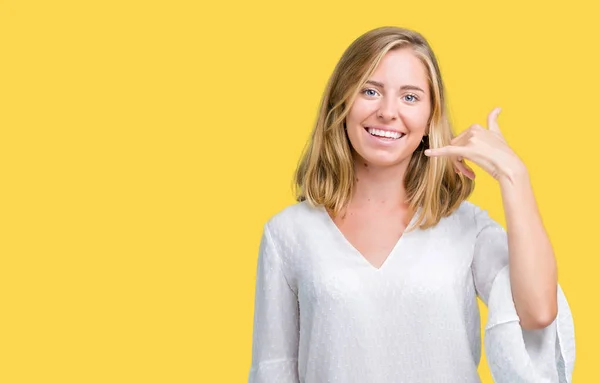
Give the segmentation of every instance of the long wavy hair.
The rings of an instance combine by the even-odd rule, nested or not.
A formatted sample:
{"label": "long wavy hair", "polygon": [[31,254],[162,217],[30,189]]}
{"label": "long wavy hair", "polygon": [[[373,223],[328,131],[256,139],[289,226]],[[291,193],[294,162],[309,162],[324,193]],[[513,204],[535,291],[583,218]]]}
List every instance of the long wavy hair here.
{"label": "long wavy hair", "polygon": [[371,30],[360,36],[346,49],[329,79],[321,100],[315,127],[305,147],[294,176],[294,192],[298,203],[305,200],[313,206],[322,205],[336,215],[347,207],[355,190],[354,163],[351,144],[345,130],[345,119],[358,93],[375,70],[386,53],[392,50],[410,47],[415,55],[426,66],[432,109],[428,123],[428,135],[411,156],[404,180],[409,209],[413,214],[421,207],[421,213],[410,230],[418,226],[423,229],[436,225],[442,217],[450,215],[474,190],[474,182],[463,175],[456,173],[450,159],[446,157],[426,157],[423,152],[427,147],[438,148],[449,144],[455,136],[448,116],[443,82],[436,58],[428,42],[421,34],[405,28],[386,26]]}

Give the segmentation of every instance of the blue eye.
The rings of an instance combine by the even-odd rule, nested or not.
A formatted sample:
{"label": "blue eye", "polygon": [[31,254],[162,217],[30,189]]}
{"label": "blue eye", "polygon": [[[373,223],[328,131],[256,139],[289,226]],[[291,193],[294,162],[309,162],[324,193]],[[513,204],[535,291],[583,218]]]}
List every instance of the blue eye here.
{"label": "blue eye", "polygon": [[366,92],[370,92],[369,91],[376,93],[376,94],[367,94],[369,96],[375,96],[378,93],[378,92],[372,89],[368,88],[367,89],[363,89],[361,92],[362,94],[366,94]]}
{"label": "blue eye", "polygon": [[408,94],[404,97],[411,97],[415,100],[414,101],[406,100],[412,103],[416,102],[417,100],[418,102],[418,97],[417,99],[416,95],[412,94]]}

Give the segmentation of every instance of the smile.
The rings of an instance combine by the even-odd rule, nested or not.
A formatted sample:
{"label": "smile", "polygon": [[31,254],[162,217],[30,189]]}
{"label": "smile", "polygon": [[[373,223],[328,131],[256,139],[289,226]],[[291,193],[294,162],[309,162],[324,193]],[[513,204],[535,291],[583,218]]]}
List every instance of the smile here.
{"label": "smile", "polygon": [[399,132],[387,131],[365,127],[365,131],[366,131],[372,136],[382,140],[388,141],[392,141],[400,139],[406,135],[404,134]]}

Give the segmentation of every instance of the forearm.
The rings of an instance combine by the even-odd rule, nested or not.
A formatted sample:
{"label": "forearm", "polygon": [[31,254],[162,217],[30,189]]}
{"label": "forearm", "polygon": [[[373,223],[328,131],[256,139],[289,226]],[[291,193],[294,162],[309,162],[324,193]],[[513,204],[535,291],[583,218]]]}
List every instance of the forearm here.
{"label": "forearm", "polygon": [[557,308],[557,266],[552,246],[542,221],[527,170],[522,163],[518,163],[499,178],[507,226],[511,286],[513,298],[522,327],[526,329],[544,328],[556,318]]}

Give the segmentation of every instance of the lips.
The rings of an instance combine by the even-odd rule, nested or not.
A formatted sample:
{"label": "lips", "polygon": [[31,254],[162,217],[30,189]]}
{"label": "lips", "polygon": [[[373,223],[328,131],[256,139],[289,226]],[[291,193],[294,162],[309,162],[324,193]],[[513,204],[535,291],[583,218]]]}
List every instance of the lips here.
{"label": "lips", "polygon": [[382,131],[388,132],[399,133],[405,135],[406,133],[398,129],[396,129],[386,126],[376,125],[372,125],[370,126],[365,126],[365,129],[370,129],[368,128],[376,129]]}
{"label": "lips", "polygon": [[[385,141],[395,141],[400,139],[405,136],[405,133],[399,132],[400,131],[384,130],[376,128],[366,127],[365,126],[365,131],[371,136],[375,138],[378,138]],[[383,132],[384,133],[388,133],[393,137],[387,137],[383,135],[379,135]],[[373,133],[377,133],[378,134],[373,134]]]}

